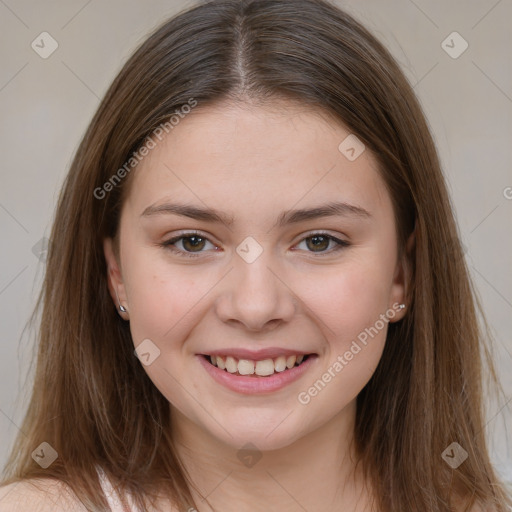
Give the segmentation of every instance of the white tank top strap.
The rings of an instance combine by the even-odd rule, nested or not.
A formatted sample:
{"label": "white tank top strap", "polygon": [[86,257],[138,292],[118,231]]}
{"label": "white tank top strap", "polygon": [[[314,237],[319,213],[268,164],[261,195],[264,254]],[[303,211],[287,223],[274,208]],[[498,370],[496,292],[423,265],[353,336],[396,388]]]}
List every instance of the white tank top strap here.
{"label": "white tank top strap", "polygon": [[138,512],[138,509],[136,508],[130,495],[125,496],[123,500],[121,498],[118,492],[114,489],[110,480],[100,466],[96,466],[100,481],[101,486],[106,497],[109,506],[112,512]]}

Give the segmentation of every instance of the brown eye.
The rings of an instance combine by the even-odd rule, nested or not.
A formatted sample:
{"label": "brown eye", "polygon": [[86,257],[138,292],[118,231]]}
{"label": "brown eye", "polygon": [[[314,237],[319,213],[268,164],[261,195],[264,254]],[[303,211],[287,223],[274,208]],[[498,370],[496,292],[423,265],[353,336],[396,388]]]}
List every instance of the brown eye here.
{"label": "brown eye", "polygon": [[[188,234],[183,234],[173,238],[161,244],[164,247],[181,256],[189,257],[199,256],[204,252],[205,246],[208,242],[213,248],[217,247],[206,238],[196,233],[190,233]],[[182,248],[178,247],[181,243]]]}
{"label": "brown eye", "polygon": [[196,251],[200,252],[200,250],[204,247],[205,239],[201,237],[197,236],[188,236],[182,238],[183,242],[183,246],[187,251],[196,252]]}
{"label": "brown eye", "polygon": [[[304,243],[306,246],[306,251],[312,253],[316,253],[320,255],[327,254],[334,252],[349,246],[349,243],[324,233],[315,233],[303,239],[300,243]],[[330,250],[326,250],[330,247],[331,242],[334,243],[334,247]]]}
{"label": "brown eye", "polygon": [[317,249],[321,252],[329,247],[329,244],[331,240],[327,237],[323,235],[316,235],[308,238],[304,240],[306,240],[310,241],[310,243],[306,242],[308,248],[312,248],[315,253]]}

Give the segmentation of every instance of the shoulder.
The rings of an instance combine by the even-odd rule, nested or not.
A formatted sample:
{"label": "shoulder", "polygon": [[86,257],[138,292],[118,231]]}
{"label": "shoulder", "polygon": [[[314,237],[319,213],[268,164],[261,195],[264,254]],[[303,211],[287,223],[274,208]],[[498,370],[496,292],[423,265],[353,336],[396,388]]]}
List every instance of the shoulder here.
{"label": "shoulder", "polygon": [[[65,483],[54,479],[45,478],[23,480],[0,487],[0,512],[84,512],[88,510]],[[118,501],[118,497],[111,494],[112,489],[109,485],[109,481],[105,476],[102,480],[103,490],[106,494],[109,505],[113,510],[123,510],[122,504]],[[166,510],[170,512],[178,512],[179,508],[168,499],[160,498],[157,502],[157,506],[149,509],[157,511]],[[137,510],[129,498],[130,509]]]}
{"label": "shoulder", "polygon": [[24,480],[5,485],[0,487],[0,512],[22,512],[30,510],[32,512],[83,512],[87,510],[86,508],[71,491],[67,485],[54,479],[46,478],[36,479]]}

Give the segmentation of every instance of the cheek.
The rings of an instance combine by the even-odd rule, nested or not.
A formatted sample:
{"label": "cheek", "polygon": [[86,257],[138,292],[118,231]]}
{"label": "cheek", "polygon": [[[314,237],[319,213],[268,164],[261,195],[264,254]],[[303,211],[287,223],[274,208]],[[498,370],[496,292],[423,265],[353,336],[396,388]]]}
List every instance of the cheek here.
{"label": "cheek", "polygon": [[216,282],[208,282],[208,276],[201,280],[194,267],[172,265],[165,261],[165,257],[155,255],[153,251],[138,250],[133,252],[124,259],[123,270],[126,274],[126,282],[129,301],[130,329],[134,345],[137,346],[148,339],[158,348],[150,345],[152,351],[158,350],[158,354],[148,365],[144,365],[143,369],[160,392],[176,407],[191,414],[188,394],[181,392],[182,383],[186,381],[188,367],[184,365],[183,346],[203,313],[201,299]]}
{"label": "cheek", "polygon": [[309,308],[321,322],[328,338],[345,340],[349,336],[356,336],[364,328],[374,324],[381,314],[387,310],[392,276],[385,261],[368,258],[366,262],[362,256],[347,261],[328,272],[324,269],[316,274],[310,273],[307,279],[302,278],[297,290]]}
{"label": "cheek", "polygon": [[176,338],[176,333],[181,332],[187,323],[187,315],[193,316],[194,306],[212,285],[206,280],[200,280],[193,266],[188,267],[168,264],[162,256],[150,251],[141,250],[126,257],[126,262],[124,266],[130,310],[130,326],[135,344],[146,338],[159,340]]}
{"label": "cheek", "polygon": [[342,407],[354,399],[372,376],[380,360],[386,339],[388,322],[385,316],[388,306],[389,291],[392,279],[389,262],[385,259],[360,252],[357,258],[347,258],[342,265],[336,267],[327,275],[324,270],[315,277],[311,275],[307,281],[302,282],[301,292],[309,309],[313,311],[326,341],[322,364],[318,369],[310,391],[304,390],[306,394],[305,400],[314,399],[319,412],[324,405],[331,411],[334,403]]}
{"label": "cheek", "polygon": [[301,404],[307,405],[314,426],[319,426],[354,400],[370,379],[379,363],[385,344],[388,322],[385,316],[387,309],[387,293],[382,280],[377,280],[379,272],[357,272],[353,268],[351,272],[338,272],[325,282],[322,291],[313,288],[307,293],[323,331],[325,352],[321,353],[320,364],[309,383],[309,387],[302,390],[298,398]]}

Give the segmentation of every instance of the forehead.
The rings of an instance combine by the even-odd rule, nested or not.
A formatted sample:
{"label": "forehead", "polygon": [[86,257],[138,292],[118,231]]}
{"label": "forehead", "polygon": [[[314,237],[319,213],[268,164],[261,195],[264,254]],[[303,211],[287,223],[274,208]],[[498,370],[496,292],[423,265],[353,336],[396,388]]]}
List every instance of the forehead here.
{"label": "forehead", "polygon": [[339,149],[340,144],[351,134],[347,128],[324,111],[296,103],[279,101],[263,106],[227,102],[205,107],[196,107],[166,134],[135,169],[126,205],[140,213],[149,205],[161,199],[178,199],[196,204],[205,203],[220,209],[253,216],[258,211],[271,211],[279,205],[290,208],[295,204],[343,199],[375,208],[390,207],[389,200],[375,160],[367,149],[357,159],[350,161]]}

